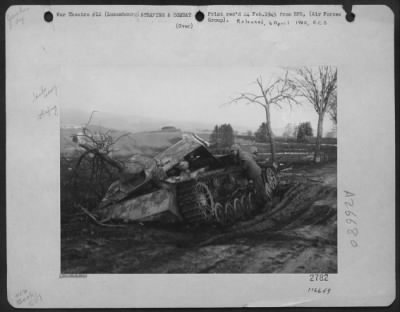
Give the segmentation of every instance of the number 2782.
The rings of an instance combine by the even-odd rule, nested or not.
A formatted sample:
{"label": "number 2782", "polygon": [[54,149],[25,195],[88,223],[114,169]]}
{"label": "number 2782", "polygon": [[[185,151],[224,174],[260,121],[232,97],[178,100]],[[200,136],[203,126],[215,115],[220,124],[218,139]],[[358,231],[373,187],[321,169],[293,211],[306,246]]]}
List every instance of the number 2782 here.
{"label": "number 2782", "polygon": [[314,273],[312,274],[310,274],[309,277],[310,278],[309,281],[314,282],[324,281],[328,281],[328,274]]}

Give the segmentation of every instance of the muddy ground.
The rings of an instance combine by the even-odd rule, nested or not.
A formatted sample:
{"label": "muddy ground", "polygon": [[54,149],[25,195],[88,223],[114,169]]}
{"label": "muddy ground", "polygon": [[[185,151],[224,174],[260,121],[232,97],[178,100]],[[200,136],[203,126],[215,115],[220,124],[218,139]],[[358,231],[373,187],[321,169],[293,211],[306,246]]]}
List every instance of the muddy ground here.
{"label": "muddy ground", "polygon": [[304,165],[285,169],[280,173],[281,184],[271,203],[246,220],[241,221],[230,227],[207,226],[195,227],[186,225],[168,226],[157,224],[131,224],[120,227],[105,227],[94,224],[83,214],[73,215],[63,219],[61,230],[61,273],[311,273],[316,272],[337,273],[337,210],[336,163],[327,163],[322,165]]}

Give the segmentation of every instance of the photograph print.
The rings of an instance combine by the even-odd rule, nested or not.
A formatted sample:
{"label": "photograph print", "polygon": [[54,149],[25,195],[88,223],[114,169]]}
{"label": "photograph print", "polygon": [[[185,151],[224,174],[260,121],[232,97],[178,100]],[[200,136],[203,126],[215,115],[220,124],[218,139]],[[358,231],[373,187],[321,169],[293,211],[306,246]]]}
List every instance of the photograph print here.
{"label": "photograph print", "polygon": [[333,65],[286,67],[230,67],[182,66],[178,67],[126,66],[70,66],[63,73],[64,96],[60,110],[61,274],[166,273],[337,273],[337,67]]}

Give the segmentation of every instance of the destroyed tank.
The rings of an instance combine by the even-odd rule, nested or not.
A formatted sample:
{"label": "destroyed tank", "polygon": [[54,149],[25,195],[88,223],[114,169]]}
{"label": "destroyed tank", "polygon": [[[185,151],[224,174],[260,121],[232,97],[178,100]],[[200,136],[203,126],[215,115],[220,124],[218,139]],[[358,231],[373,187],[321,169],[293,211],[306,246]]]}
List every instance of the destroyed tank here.
{"label": "destroyed tank", "polygon": [[[236,220],[245,218],[250,215],[255,208],[255,189],[252,181],[247,178],[241,168],[235,164],[230,154],[217,156],[212,154],[208,148],[208,143],[195,135],[186,135],[179,141],[148,161],[142,174],[133,181],[118,180],[111,185],[96,212],[103,220],[117,219],[127,221],[160,221],[164,222],[181,221],[194,224],[207,223],[231,224]],[[272,166],[265,165],[263,169],[263,177],[267,193],[270,197],[278,182],[276,172]],[[154,172],[155,167],[162,168],[163,175],[158,175],[156,179],[150,172]]]}

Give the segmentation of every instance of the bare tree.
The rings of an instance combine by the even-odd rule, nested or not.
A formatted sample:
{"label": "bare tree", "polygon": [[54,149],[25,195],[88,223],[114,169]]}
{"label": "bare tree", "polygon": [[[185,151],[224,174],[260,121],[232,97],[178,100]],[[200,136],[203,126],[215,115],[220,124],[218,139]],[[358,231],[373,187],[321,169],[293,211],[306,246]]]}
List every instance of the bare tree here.
{"label": "bare tree", "polygon": [[247,92],[239,94],[241,95],[230,102],[244,102],[247,104],[256,104],[262,107],[265,111],[266,125],[266,133],[267,141],[270,145],[272,162],[276,162],[276,152],[274,136],[271,124],[271,115],[270,108],[273,104],[281,109],[284,103],[291,105],[296,102],[297,104],[295,92],[296,91],[295,86],[292,81],[288,77],[288,72],[286,72],[283,78],[279,78],[266,86],[264,85],[261,76],[256,81],[258,88],[258,93],[252,93]]}
{"label": "bare tree", "polygon": [[333,121],[336,126],[337,124],[337,90],[335,90],[332,94],[329,100],[330,102],[330,104],[328,106],[328,112],[332,121]]}
{"label": "bare tree", "polygon": [[77,143],[82,148],[85,150],[83,154],[80,157],[77,164],[79,166],[80,161],[87,156],[94,158],[93,163],[97,160],[104,162],[106,162],[119,170],[123,170],[123,163],[113,159],[109,156],[112,152],[115,144],[122,138],[129,135],[129,133],[125,133],[116,138],[115,138],[110,134],[111,130],[105,131],[107,132],[95,131],[90,130],[89,126],[93,116],[97,111],[93,111],[86,125],[82,127],[82,132],[73,136],[73,141]]}
{"label": "bare tree", "polygon": [[337,69],[329,66],[320,66],[317,68],[304,67],[296,71],[297,73],[295,81],[299,95],[305,98],[314,108],[318,115],[318,120],[316,146],[314,156],[314,161],[319,163],[320,157],[321,140],[323,132],[323,122],[325,114],[329,109],[333,103],[337,102],[332,100],[337,88]]}
{"label": "bare tree", "polygon": [[[96,131],[92,130],[90,126],[93,116],[97,112],[93,110],[88,121],[82,128],[81,132],[72,136],[73,141],[79,145],[83,150],[76,163],[74,171],[76,178],[79,172],[79,169],[83,161],[89,162],[90,174],[89,181],[92,186],[93,184],[93,192],[99,197],[103,196],[105,186],[102,185],[101,181],[104,174],[108,175],[111,180],[112,176],[111,168],[116,169],[120,174],[125,168],[125,164],[122,162],[111,157],[115,144],[122,138],[129,135],[129,133],[125,133],[115,138],[115,137],[111,135],[111,130],[103,131],[100,130]],[[101,186],[100,192],[95,186]]]}

